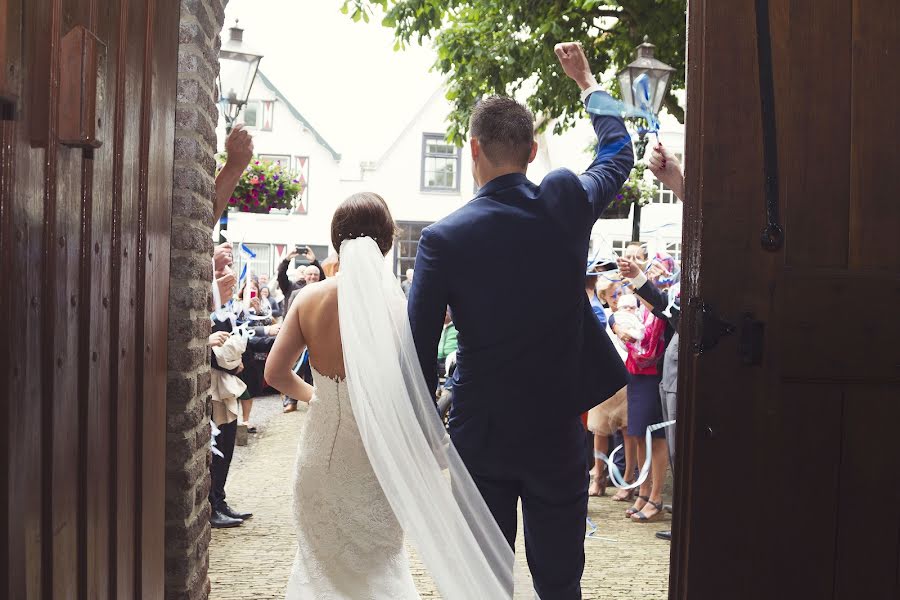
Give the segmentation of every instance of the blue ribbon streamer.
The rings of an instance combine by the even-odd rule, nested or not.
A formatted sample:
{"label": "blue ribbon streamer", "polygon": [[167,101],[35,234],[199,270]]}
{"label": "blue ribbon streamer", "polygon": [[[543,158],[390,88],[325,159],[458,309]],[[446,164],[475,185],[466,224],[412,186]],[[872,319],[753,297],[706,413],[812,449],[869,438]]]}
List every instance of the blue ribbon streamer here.
{"label": "blue ribbon streamer", "polygon": [[249,258],[256,258],[257,254],[250,249],[242,242],[240,245],[240,249],[242,253],[246,254]]}

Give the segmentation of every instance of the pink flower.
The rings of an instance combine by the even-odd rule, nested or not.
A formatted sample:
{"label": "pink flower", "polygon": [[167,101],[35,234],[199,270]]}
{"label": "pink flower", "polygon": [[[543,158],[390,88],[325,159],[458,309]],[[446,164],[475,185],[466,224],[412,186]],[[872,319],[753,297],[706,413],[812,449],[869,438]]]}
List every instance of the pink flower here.
{"label": "pink flower", "polygon": [[254,176],[251,177],[250,180],[251,185],[257,185],[259,182],[259,177],[258,177],[254,175]]}
{"label": "pink flower", "polygon": [[249,212],[249,207],[245,205],[242,205],[240,210],[243,212]]}

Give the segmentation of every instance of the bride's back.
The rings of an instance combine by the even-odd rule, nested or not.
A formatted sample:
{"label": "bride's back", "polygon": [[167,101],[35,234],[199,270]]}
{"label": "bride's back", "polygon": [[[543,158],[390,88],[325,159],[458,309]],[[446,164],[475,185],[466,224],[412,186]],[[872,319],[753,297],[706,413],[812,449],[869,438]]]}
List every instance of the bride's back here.
{"label": "bride's back", "polygon": [[287,318],[298,318],[301,332],[309,350],[310,363],[320,374],[333,378],[345,378],[345,372],[338,314],[338,279],[333,277],[305,287],[295,300],[298,309],[290,313]]}

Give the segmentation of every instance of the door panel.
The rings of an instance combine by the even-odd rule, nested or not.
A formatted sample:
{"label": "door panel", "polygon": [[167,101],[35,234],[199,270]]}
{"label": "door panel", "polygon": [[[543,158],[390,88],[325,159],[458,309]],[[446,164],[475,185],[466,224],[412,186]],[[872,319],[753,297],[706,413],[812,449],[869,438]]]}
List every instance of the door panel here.
{"label": "door panel", "polygon": [[[677,599],[733,598],[900,598],[900,536],[898,458],[893,435],[900,409],[900,362],[896,347],[900,334],[900,250],[895,233],[900,227],[900,204],[889,194],[897,153],[884,142],[900,134],[897,112],[878,108],[880,100],[900,95],[900,70],[890,67],[900,54],[900,7],[895,0],[795,0],[770,2],[781,214],[785,233],[785,245],[775,253],[763,249],[759,240],[766,223],[755,1],[717,2],[689,1],[689,44],[685,230],[684,288],[679,408],[678,455],[671,593]],[[704,355],[694,351],[702,325],[698,310],[702,300],[722,317],[739,328]],[[741,324],[747,313],[765,324],[762,363],[756,367],[741,362]]]}
{"label": "door panel", "polygon": [[[4,541],[1,596],[12,598],[159,598],[163,596],[166,335],[178,21],[180,8],[175,0],[2,0],[2,70],[6,75],[0,109],[0,244],[3,281],[0,310],[13,317],[0,349],[4,365],[2,392],[7,449],[2,470]],[[59,139],[60,102],[83,102],[61,90],[62,37],[80,25],[99,39],[98,63],[85,69],[85,78],[97,76],[96,128],[101,147],[61,145]]]}

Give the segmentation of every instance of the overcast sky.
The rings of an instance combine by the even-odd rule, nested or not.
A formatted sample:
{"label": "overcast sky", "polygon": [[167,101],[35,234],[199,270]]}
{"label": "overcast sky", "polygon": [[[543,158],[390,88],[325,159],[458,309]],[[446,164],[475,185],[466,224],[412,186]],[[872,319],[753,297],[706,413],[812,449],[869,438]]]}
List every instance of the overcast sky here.
{"label": "overcast sky", "polygon": [[226,9],[225,40],[236,17],[244,30],[244,44],[264,55],[259,68],[275,84],[336,150],[349,159],[376,159],[441,83],[440,75],[428,71],[435,60],[432,49],[415,46],[394,53],[393,30],[380,26],[380,17],[369,23],[355,23],[340,11],[342,0],[230,0]]}

